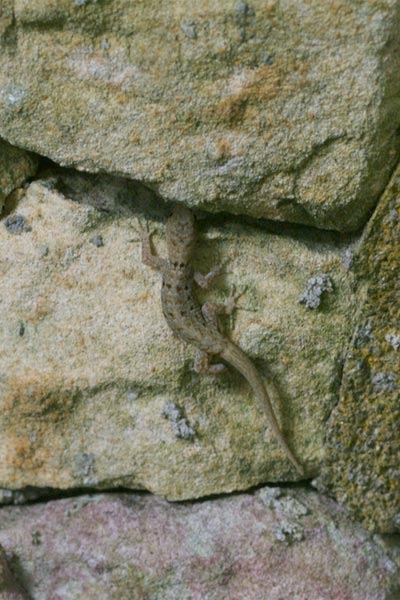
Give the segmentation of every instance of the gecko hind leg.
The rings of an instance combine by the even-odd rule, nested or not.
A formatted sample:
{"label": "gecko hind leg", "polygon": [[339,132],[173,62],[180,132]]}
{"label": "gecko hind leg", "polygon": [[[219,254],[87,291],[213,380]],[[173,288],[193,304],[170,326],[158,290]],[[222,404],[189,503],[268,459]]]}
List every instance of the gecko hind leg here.
{"label": "gecko hind leg", "polygon": [[206,352],[199,349],[196,354],[194,362],[194,369],[197,373],[202,374],[218,374],[225,370],[226,366],[222,363],[212,364],[210,362],[210,355]]}

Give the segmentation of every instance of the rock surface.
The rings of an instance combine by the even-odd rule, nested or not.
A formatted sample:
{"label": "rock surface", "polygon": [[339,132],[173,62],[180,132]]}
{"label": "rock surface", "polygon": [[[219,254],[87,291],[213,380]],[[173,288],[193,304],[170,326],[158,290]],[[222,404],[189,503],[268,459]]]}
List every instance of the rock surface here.
{"label": "rock surface", "polygon": [[0,596],[1,600],[30,600],[24,591],[20,586],[12,572],[10,570],[7,560],[6,556],[2,548],[0,546]]}
{"label": "rock surface", "polygon": [[28,178],[35,174],[37,167],[37,159],[32,155],[18,148],[14,147],[0,139],[0,213],[1,215],[5,200],[10,193],[24,182]]}
{"label": "rock surface", "polygon": [[128,176],[156,189],[163,198],[207,209],[308,224],[325,229],[354,230],[364,223],[387,181],[399,155],[400,91],[400,4],[395,0],[327,1],[243,0],[155,2],[68,0],[3,0],[0,15],[0,135],[14,144],[48,156],[59,164]]}
{"label": "rock surface", "polygon": [[[12,215],[26,228],[17,234],[2,224],[0,228],[0,268],[1,328],[6,351],[0,355],[0,487],[18,489],[28,486],[61,488],[126,486],[137,489],[144,488],[176,500],[247,488],[261,482],[294,480],[297,476],[277,443],[246,382],[230,369],[218,378],[200,376],[193,372],[194,349],[174,338],[161,313],[159,275],[141,264],[137,230],[143,207],[155,206],[151,222],[158,234],[152,238],[160,254],[165,254],[164,225],[166,211],[149,191],[133,183],[108,177],[61,173],[31,184]],[[265,224],[257,227],[221,218],[212,223],[202,220],[195,267],[204,273],[219,263],[225,272],[207,298],[223,301],[234,284],[243,293],[239,301],[241,308],[226,325],[227,334],[245,350],[270,384],[274,407],[289,443],[309,476],[316,476],[321,461],[326,422],[337,400],[343,356],[352,331],[354,307],[353,277],[343,261],[349,246],[330,233]],[[321,298],[321,305],[312,311],[298,301],[310,279],[321,273],[329,275],[334,289]],[[101,237],[102,244],[92,243]]]}
{"label": "rock surface", "polygon": [[15,573],[25,585],[32,600],[205,600],[249,600],[293,598],[300,600],[392,600],[400,595],[400,554],[398,545],[377,535],[372,536],[350,521],[338,506],[313,492],[300,489],[263,488],[254,493],[184,504],[171,504],[159,498],[142,494],[115,494],[80,497],[27,506],[0,509],[0,542],[6,550]]}
{"label": "rock surface", "polygon": [[356,275],[364,284],[363,293],[359,296],[364,298],[359,311],[354,335],[345,363],[339,403],[330,420],[327,435],[326,459],[320,481],[321,487],[330,489],[352,512],[354,516],[370,528],[385,532],[400,531],[400,290],[400,166],[395,173],[364,235],[355,264]]}

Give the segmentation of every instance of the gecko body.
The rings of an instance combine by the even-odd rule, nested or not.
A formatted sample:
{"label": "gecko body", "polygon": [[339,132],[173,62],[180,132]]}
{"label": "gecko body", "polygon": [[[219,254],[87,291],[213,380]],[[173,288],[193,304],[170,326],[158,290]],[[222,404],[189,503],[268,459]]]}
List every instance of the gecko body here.
{"label": "gecko body", "polygon": [[262,378],[251,361],[243,351],[220,332],[218,325],[218,314],[224,312],[231,313],[234,307],[232,299],[227,306],[207,303],[201,306],[195,298],[194,283],[206,288],[214,275],[214,271],[205,276],[193,271],[192,258],[196,239],[195,220],[192,211],[181,205],[177,204],[167,222],[166,235],[168,254],[168,259],[160,258],[152,253],[149,236],[142,233],[142,260],[146,264],[162,273],[162,285],[161,298],[163,314],[169,326],[178,337],[198,348],[195,363],[195,370],[201,373],[218,373],[225,368],[225,364],[210,364],[210,357],[218,357],[238,370],[248,382],[254,393],[260,407],[264,412],[283,450],[298,472],[303,476],[303,470],[290,449],[280,429]]}

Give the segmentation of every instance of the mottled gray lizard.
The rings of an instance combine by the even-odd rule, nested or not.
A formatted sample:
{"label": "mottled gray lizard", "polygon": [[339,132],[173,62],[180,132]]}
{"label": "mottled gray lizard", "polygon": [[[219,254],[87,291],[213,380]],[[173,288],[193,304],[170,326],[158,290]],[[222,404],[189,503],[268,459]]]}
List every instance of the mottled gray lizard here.
{"label": "mottled gray lizard", "polygon": [[164,259],[152,253],[149,233],[142,231],[141,234],[143,263],[162,273],[162,288],[161,297],[163,314],[169,326],[178,337],[198,348],[194,368],[199,373],[218,373],[225,368],[225,364],[210,364],[210,357],[218,357],[238,370],[251,386],[260,406],[267,416],[275,434],[287,456],[300,475],[305,473],[290,449],[280,429],[262,378],[253,364],[243,351],[219,331],[218,314],[225,313],[230,314],[236,306],[232,296],[226,305],[207,303],[202,306],[196,300],[193,293],[194,282],[201,287],[206,288],[215,275],[214,270],[205,276],[193,271],[192,256],[196,239],[195,220],[192,211],[181,205],[177,204],[167,222],[166,235],[168,259]]}

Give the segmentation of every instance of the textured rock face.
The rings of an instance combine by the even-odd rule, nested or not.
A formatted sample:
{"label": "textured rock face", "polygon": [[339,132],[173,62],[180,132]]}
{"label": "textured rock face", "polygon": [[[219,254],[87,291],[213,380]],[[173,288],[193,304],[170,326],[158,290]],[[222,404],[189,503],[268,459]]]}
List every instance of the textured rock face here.
{"label": "textured rock face", "polygon": [[369,528],[387,532],[400,531],[400,354],[400,254],[399,250],[400,230],[400,167],[394,175],[376,212],[364,235],[356,265],[359,279],[364,281],[364,300],[358,314],[355,332],[345,363],[339,403],[330,420],[327,436],[326,459],[320,483],[331,490]]}
{"label": "textured rock face", "polygon": [[[218,213],[244,214],[347,232],[364,225],[398,158],[400,147],[400,4],[394,0],[345,2],[267,0],[163,3],[120,0],[3,0],[0,7],[0,135],[12,143],[78,169],[127,176],[130,180],[53,171],[48,177],[15,194],[0,225],[0,481],[2,502],[42,488],[111,487],[120,485],[151,490],[176,500],[247,488],[265,481],[288,481],[295,477],[244,381],[230,370],[218,379],[199,377],[191,368],[194,351],[173,338],[162,317],[159,302],[159,277],[140,264],[137,230],[139,220],[150,213],[157,247],[165,254],[164,227],[166,208],[157,197]],[[275,410],[289,443],[310,478],[319,474],[325,444],[326,454],[319,485],[336,495],[368,528],[389,533],[400,528],[399,358],[400,348],[398,257],[400,183],[397,173],[359,244],[350,270],[355,239],[260,221],[257,227],[221,216],[202,222],[196,267],[204,273],[219,262],[225,270],[210,298],[221,302],[235,283],[242,292],[241,309],[225,325],[230,336],[246,351],[269,382]],[[8,194],[36,172],[37,159],[0,139],[0,211]]]}
{"label": "textured rock face", "polygon": [[0,594],[1,600],[29,600],[29,599],[16,580],[9,567],[6,556],[2,548],[0,546]]}
{"label": "textured rock face", "polygon": [[2,210],[5,200],[10,193],[27,179],[35,174],[37,166],[37,159],[23,150],[16,148],[1,140],[0,141],[0,215]]}
{"label": "textured rock face", "polygon": [[0,15],[0,134],[14,144],[44,154],[59,163],[81,169],[127,175],[155,188],[164,198],[217,212],[223,210],[341,230],[355,230],[365,221],[389,177],[399,151],[400,60],[399,41],[400,5],[396,0],[347,2],[265,0],[207,2],[147,2],[70,0],[3,0]]}
{"label": "textured rock face", "polygon": [[400,555],[388,542],[377,535],[373,537],[351,522],[333,502],[322,499],[312,492],[265,487],[254,494],[241,494],[234,497],[179,505],[146,495],[113,494],[54,501],[41,505],[0,509],[0,540],[11,559],[10,564],[27,588],[32,600],[138,600],[146,598],[154,600],[205,600],[259,599],[278,600],[284,598],[332,600],[387,600],[397,598],[400,591]]}
{"label": "textured rock face", "polygon": [[[29,485],[64,488],[126,485],[135,488],[145,488],[173,499],[191,498],[250,487],[261,482],[294,479],[296,474],[277,443],[246,382],[230,369],[218,378],[199,376],[192,371],[195,350],[173,337],[160,311],[160,276],[141,264],[137,230],[142,207],[161,206],[145,188],[113,178],[64,173],[30,185],[11,216],[21,228],[16,232],[2,225],[0,229],[0,289],[3,342],[8,351],[0,355],[0,487],[16,489]],[[224,274],[206,298],[223,301],[234,284],[243,292],[236,315],[225,324],[228,335],[238,343],[255,362],[271,388],[274,407],[290,444],[309,476],[316,475],[322,456],[325,424],[337,399],[341,363],[351,334],[355,300],[352,291],[353,279],[343,260],[347,247],[332,234],[290,229],[247,226],[224,218],[211,224],[204,220],[196,254],[196,268],[204,273],[217,264],[224,265]],[[333,289],[321,296],[319,308],[309,309],[300,302],[310,279],[328,273]],[[165,254],[164,233],[165,209],[151,212],[157,235],[152,238],[161,254]]]}

